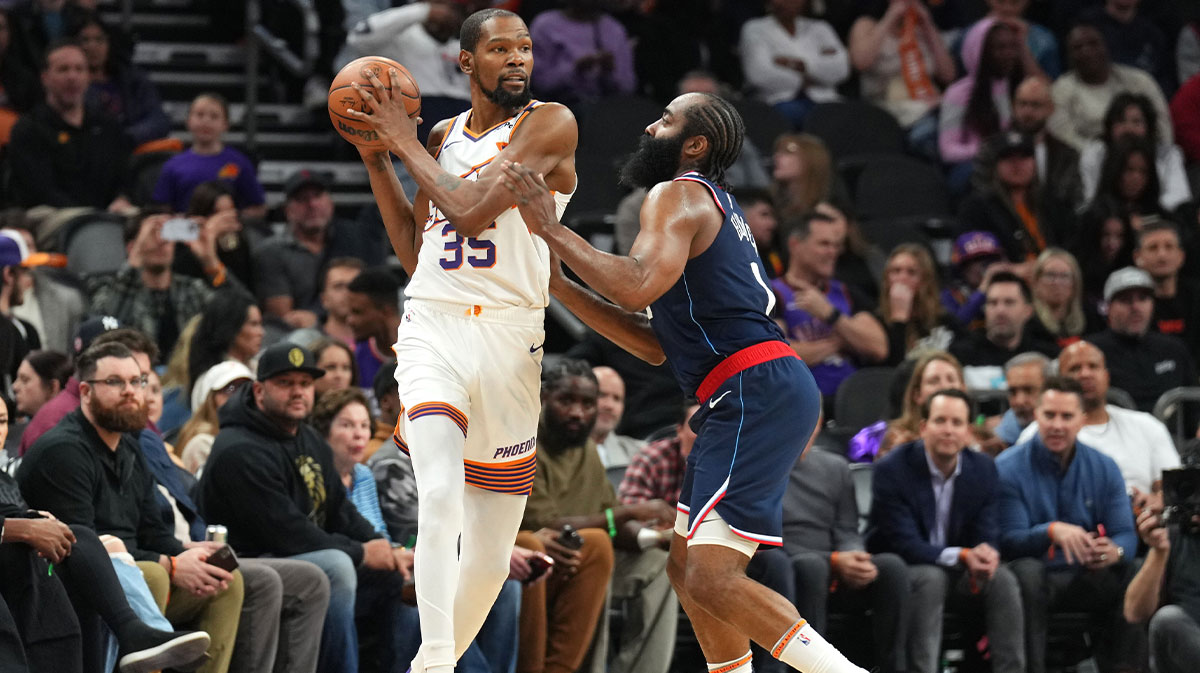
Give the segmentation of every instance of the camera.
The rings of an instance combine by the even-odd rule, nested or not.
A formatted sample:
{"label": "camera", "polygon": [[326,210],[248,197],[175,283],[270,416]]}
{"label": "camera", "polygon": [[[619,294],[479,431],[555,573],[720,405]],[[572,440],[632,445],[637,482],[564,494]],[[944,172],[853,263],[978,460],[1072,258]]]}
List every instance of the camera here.
{"label": "camera", "polygon": [[1164,507],[1162,517],[1164,525],[1178,524],[1182,532],[1191,535],[1200,533],[1200,524],[1195,519],[1200,516],[1200,466],[1189,466],[1162,471]]}
{"label": "camera", "polygon": [[192,219],[180,217],[176,217],[168,220],[163,223],[161,236],[165,241],[176,241],[185,242],[198,240],[199,234],[199,224]]}

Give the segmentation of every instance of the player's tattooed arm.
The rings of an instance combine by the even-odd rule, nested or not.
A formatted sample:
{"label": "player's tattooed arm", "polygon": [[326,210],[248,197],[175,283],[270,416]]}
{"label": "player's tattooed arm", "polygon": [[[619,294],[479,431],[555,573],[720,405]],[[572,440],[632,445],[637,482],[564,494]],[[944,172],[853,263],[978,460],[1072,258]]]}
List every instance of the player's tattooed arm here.
{"label": "player's tattooed arm", "polygon": [[419,191],[415,198],[416,206],[408,201],[394,171],[388,152],[360,148],[360,154],[367,169],[372,191],[378,205],[388,238],[396,255],[410,277],[415,271],[421,240],[421,227],[416,224],[424,221],[428,207]]}

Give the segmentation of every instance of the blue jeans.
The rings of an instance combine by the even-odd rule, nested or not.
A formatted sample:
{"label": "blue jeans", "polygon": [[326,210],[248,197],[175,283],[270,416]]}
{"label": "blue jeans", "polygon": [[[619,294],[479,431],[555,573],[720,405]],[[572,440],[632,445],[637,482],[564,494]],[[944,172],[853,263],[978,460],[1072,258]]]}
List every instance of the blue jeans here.
{"label": "blue jeans", "polygon": [[[172,632],[174,628],[158,608],[140,569],[123,561],[113,558],[111,560],[114,570],[130,606],[139,619],[152,628]],[[117,640],[110,632],[108,640],[108,648],[104,670],[111,671],[115,668],[119,652]]]}
{"label": "blue jeans", "polygon": [[358,577],[354,563],[344,551],[329,549],[305,553],[289,557],[294,560],[308,561],[320,567],[330,580],[330,599],[322,633],[318,669],[319,673],[358,673],[358,642],[355,624],[355,608]]}
{"label": "blue jeans", "polygon": [[514,673],[516,665],[518,646],[518,632],[520,608],[522,590],[520,582],[513,579],[505,582],[488,616],[472,644],[468,648],[458,663],[455,673]]}

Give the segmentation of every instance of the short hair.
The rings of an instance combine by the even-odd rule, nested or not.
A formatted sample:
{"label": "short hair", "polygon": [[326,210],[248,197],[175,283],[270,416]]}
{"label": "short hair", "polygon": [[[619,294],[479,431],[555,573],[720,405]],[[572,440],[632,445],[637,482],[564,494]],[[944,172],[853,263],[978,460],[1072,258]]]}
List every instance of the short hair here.
{"label": "short hair", "polygon": [[488,21],[494,18],[500,18],[511,17],[520,19],[519,15],[507,10],[496,8],[486,8],[470,14],[463,22],[460,29],[460,49],[469,52],[474,52],[483,32],[483,25]]}
{"label": "short hair", "polygon": [[[59,50],[64,48],[73,47],[79,50],[86,55],[81,43],[79,40],[73,37],[63,37],[52,40],[46,47],[42,53],[42,61],[40,71],[45,73],[49,68],[50,55]],[[14,25],[12,30],[16,30]]]}
{"label": "short hair", "polygon": [[827,223],[831,224],[836,222],[835,219],[821,212],[812,210],[805,213],[798,218],[792,219],[784,223],[783,227],[787,232],[787,239],[795,238],[802,241],[807,239],[811,233],[811,227],[814,222]]}
{"label": "short hair", "polygon": [[1037,352],[1025,352],[1012,357],[1003,365],[1003,370],[1006,376],[1012,369],[1023,366],[1034,364],[1038,365],[1042,372],[1044,378],[1048,378],[1054,375],[1054,369],[1052,360],[1044,354]]}
{"label": "short hair", "polygon": [[152,216],[158,215],[171,214],[170,206],[164,205],[150,205],[142,208],[134,214],[127,217],[123,228],[123,242],[126,246],[136,239],[145,220]]}
{"label": "short hair", "polygon": [[329,271],[335,268],[352,268],[360,272],[366,268],[365,262],[360,258],[348,256],[343,256],[330,259],[321,273],[319,280],[319,292],[323,292],[325,288]]}
{"label": "short hair", "polygon": [[133,352],[122,343],[113,341],[107,342],[102,342],[98,339],[80,355],[77,362],[75,375],[78,381],[86,382],[92,379],[96,373],[98,361],[105,358],[131,359],[134,357]]}
{"label": "short hair", "polygon": [[598,381],[589,363],[581,359],[563,357],[543,369],[541,380],[543,393],[551,393],[562,387],[567,380],[577,377],[581,377],[590,381],[598,387]]}
{"label": "short hair", "polygon": [[44,349],[30,352],[25,358],[30,366],[41,380],[42,384],[48,386],[51,381],[57,381],[60,386],[64,385],[73,372],[73,367],[68,355],[60,351]]}
{"label": "short hair", "polygon": [[931,414],[932,402],[938,397],[947,397],[961,400],[966,404],[967,410],[967,419],[969,424],[973,411],[973,401],[966,392],[958,389],[947,388],[936,391],[932,394],[921,404],[920,411],[920,419],[927,421]]}
{"label": "short hair", "polygon": [[698,170],[703,175],[724,189],[728,189],[725,172],[740,157],[745,131],[744,122],[734,106],[724,98],[710,93],[695,93],[690,95],[700,96],[704,102],[690,106],[685,113],[687,120],[684,132],[684,136],[699,135],[703,136],[708,140],[709,150]]}
{"label": "short hair", "polygon": [[1046,392],[1053,391],[1075,395],[1078,399],[1081,406],[1084,404],[1084,392],[1082,386],[1077,380],[1063,376],[1050,376],[1044,383],[1039,400],[1039,402]]}
{"label": "short hair", "polygon": [[750,205],[754,205],[760,203],[765,203],[774,207],[774,202],[769,191],[761,188],[743,188],[736,189],[731,193],[743,209]]}
{"label": "short hair", "polygon": [[374,419],[369,402],[364,393],[358,387],[351,387],[346,389],[328,392],[321,396],[314,406],[311,417],[311,423],[323,438],[327,437],[332,426],[333,419],[346,407],[355,403],[359,403],[365,407],[373,429]]}
{"label": "short hair", "polygon": [[372,390],[377,401],[382,400],[393,393],[393,391],[398,391],[398,382],[395,377],[397,366],[397,361],[393,359],[383,363],[377,371],[372,382]]}
{"label": "short hair", "polygon": [[1141,226],[1136,235],[1136,244],[1135,249],[1141,249],[1143,243],[1143,239],[1154,233],[1165,232],[1169,232],[1174,235],[1177,244],[1182,245],[1182,234],[1178,225],[1171,220],[1167,219],[1161,219],[1144,218],[1146,221]]}
{"label": "short hair", "polygon": [[125,327],[107,331],[94,339],[92,346],[109,343],[120,343],[132,353],[143,353],[147,355],[152,364],[158,361],[159,351],[157,344],[145,333],[135,328]]}
{"label": "short hair", "polygon": [[1014,273],[1007,271],[1001,271],[992,275],[992,277],[985,291],[986,296],[986,290],[999,283],[1013,283],[1018,285],[1022,296],[1027,304],[1033,304],[1033,298],[1031,290],[1027,282],[1022,278]]}
{"label": "short hair", "polygon": [[378,307],[390,307],[391,311],[399,312],[398,304],[400,284],[393,273],[385,267],[371,267],[363,270],[349,283],[348,290],[353,293],[366,295],[370,301]]}

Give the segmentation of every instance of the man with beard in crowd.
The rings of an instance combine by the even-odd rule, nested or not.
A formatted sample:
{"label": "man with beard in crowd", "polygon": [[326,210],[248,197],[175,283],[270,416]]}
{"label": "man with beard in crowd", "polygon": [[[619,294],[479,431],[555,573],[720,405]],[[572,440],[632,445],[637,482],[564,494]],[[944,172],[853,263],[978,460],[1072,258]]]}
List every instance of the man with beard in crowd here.
{"label": "man with beard in crowd", "polygon": [[243,581],[240,571],[229,572],[206,562],[216,547],[205,543],[184,544],[174,537],[171,527],[160,515],[154,479],[139,450],[137,436],[148,424],[143,392],[148,382],[132,352],[120,343],[95,344],[80,356],[76,374],[80,384],[81,407],[68,415],[30,447],[18,476],[22,494],[30,508],[48,511],[65,523],[81,525],[120,539],[146,575],[167,578],[173,588],[164,613],[176,628],[186,625],[208,632],[211,636],[210,661],[200,669],[206,673],[227,671],[231,659],[243,596]]}

